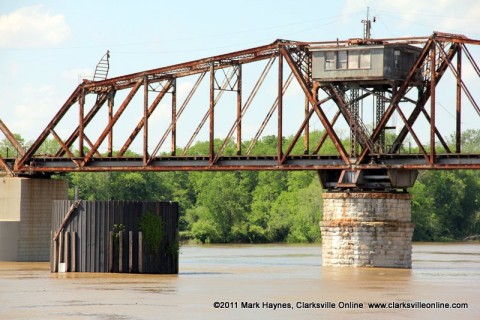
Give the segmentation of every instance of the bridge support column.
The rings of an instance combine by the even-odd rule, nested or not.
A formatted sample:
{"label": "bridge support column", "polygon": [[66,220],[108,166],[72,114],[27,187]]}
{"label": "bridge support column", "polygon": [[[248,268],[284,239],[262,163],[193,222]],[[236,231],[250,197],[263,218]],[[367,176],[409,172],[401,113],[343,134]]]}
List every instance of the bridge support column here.
{"label": "bridge support column", "polygon": [[53,200],[63,200],[67,199],[68,193],[68,185],[67,181],[54,179],[41,179],[10,177],[0,177],[0,261],[49,261],[50,254],[52,212]]}
{"label": "bridge support column", "polygon": [[394,268],[411,268],[411,254],[413,229],[414,225],[411,221],[411,197],[410,193],[366,191],[368,192],[323,192],[323,219],[320,223],[322,238],[322,252],[323,266],[385,267]]}

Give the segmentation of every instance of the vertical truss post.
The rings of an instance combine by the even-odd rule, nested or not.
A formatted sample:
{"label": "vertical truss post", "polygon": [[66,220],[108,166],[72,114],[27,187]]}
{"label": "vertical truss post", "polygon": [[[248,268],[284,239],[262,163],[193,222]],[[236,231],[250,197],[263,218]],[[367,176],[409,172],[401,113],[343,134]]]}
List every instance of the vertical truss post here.
{"label": "vertical truss post", "polygon": [[350,90],[350,106],[349,110],[351,115],[350,130],[350,139],[351,145],[350,156],[355,158],[358,157],[358,145],[357,126],[360,122],[359,121],[359,103],[358,99],[359,93],[359,89],[355,88]]}
{"label": "vertical truss post", "polygon": [[83,88],[80,95],[78,102],[79,100],[79,156],[82,157],[84,156],[84,152],[83,148],[84,144],[84,113],[85,95],[85,91]]}
{"label": "vertical truss post", "polygon": [[342,143],[331,125],[322,109],[317,106],[318,100],[312,95],[311,87],[295,64],[294,60],[292,58],[288,52],[285,47],[281,47],[280,50],[281,55],[285,58],[293,73],[304,93],[307,97],[312,108],[319,118],[328,134],[345,163],[351,163],[347,155]]}
{"label": "vertical truss post", "polygon": [[[310,137],[309,132],[309,123],[306,124],[304,131],[304,154],[309,154]],[[309,102],[307,97],[305,97],[304,112],[304,114],[305,118],[309,116],[310,112]]]}
{"label": "vertical truss post", "polygon": [[177,111],[176,105],[177,95],[177,83],[176,78],[172,80],[172,113],[171,140],[171,155],[175,157],[176,151],[176,131]]}
{"label": "vertical truss post", "polygon": [[[199,124],[190,138],[188,142],[184,148],[182,154],[181,153],[182,156],[186,155],[192,144],[208,119],[209,118],[210,108],[209,108],[204,115]],[[231,80],[234,75],[234,71],[232,71],[232,72],[228,74],[226,80],[225,78],[220,88],[220,90],[213,103],[214,107],[220,99],[228,85],[229,81]]]}
{"label": "vertical truss post", "polygon": [[[169,79],[165,85],[151,104],[147,112],[147,118],[143,116],[129,137],[120,150],[117,154],[117,158],[122,157],[143,127],[145,123],[145,119],[148,119],[152,114],[159,104],[169,89],[170,89],[171,82]],[[156,154],[156,151],[153,152],[151,158],[147,150],[145,154],[148,158],[146,164],[148,164]],[[161,148],[157,146],[156,150]],[[148,135],[148,128],[147,133]],[[147,145],[148,148],[148,142]]]}
{"label": "vertical truss post", "polygon": [[278,95],[277,102],[278,100],[277,112],[278,116],[277,121],[277,159],[278,163],[281,163],[283,154],[283,147],[282,149],[283,141],[283,58],[281,54],[279,55],[278,64]]}
{"label": "vertical truss post", "polygon": [[[108,94],[108,120],[109,124],[112,121],[113,117],[114,97],[114,92],[112,89],[112,92]],[[107,153],[108,151],[108,157],[112,157],[113,151],[113,130],[111,130],[108,134],[108,147]]]}
{"label": "vertical truss post", "polygon": [[[314,88],[313,90],[312,68],[312,56],[311,52],[305,52],[305,63],[306,71],[309,83],[313,93]],[[305,128],[304,133],[304,154],[309,154],[310,152],[310,122],[308,122]],[[305,96],[305,111],[304,113],[305,117],[308,117],[310,109],[309,104],[308,98]]]}
{"label": "vertical truss post", "polygon": [[148,160],[148,127],[149,109],[148,88],[148,76],[144,76],[144,103],[143,108],[144,106],[143,125],[143,161],[144,165],[146,165]]}
{"label": "vertical truss post", "polygon": [[[376,121],[375,125],[378,126],[385,112],[385,91],[381,90],[380,90],[376,92]],[[381,152],[385,147],[385,129],[382,129],[379,134],[377,140],[380,150],[377,151]]]}
{"label": "vertical truss post", "polygon": [[[400,110],[399,108],[397,109],[397,105],[400,101],[402,96],[404,95],[417,73],[421,68],[427,56],[432,45],[433,40],[430,38],[424,47],[422,51],[414,64],[410,69],[407,76],[401,83],[399,87],[392,88],[392,97],[389,104],[388,108],[386,108],[384,116],[373,132],[370,139],[374,142],[377,140],[378,136],[382,130],[386,125],[392,115],[396,110]],[[396,152],[396,145],[398,141],[402,141],[406,135],[410,130],[408,129],[409,123],[404,127],[405,131],[402,130],[398,136],[390,152]],[[365,158],[367,154],[368,150],[363,150],[361,156],[357,159],[357,163],[361,163]],[[419,110],[414,117],[418,116]],[[409,122],[412,117],[413,112],[409,119]]]}
{"label": "vertical truss post", "polygon": [[456,99],[456,153],[461,153],[461,105],[462,85],[462,79],[461,81],[462,73],[462,45],[457,52],[457,64]]}
{"label": "vertical truss post", "polygon": [[242,151],[242,65],[240,64],[238,65],[237,66],[237,107],[237,128],[236,151],[237,155],[241,155]]}
{"label": "vertical truss post", "polygon": [[212,165],[214,160],[214,117],[215,97],[215,93],[214,89],[215,81],[215,77],[214,62],[212,62],[210,66],[210,92],[209,115],[210,122],[209,133],[209,161],[210,165]]}
{"label": "vertical truss post", "polygon": [[436,99],[435,95],[436,77],[436,45],[432,45],[432,48],[430,54],[430,100],[431,104],[430,113],[430,163],[434,165],[435,159],[435,127],[436,129],[435,122],[435,107]]}
{"label": "vertical truss post", "polygon": [[135,84],[121,105],[116,112],[111,121],[107,125],[95,143],[91,148],[88,153],[83,159],[82,166],[85,166],[93,157],[94,153],[98,152],[98,148],[103,142],[107,136],[113,129],[113,127],[118,120],[122,114],[137,92],[141,85],[143,85],[143,79],[139,79]]}

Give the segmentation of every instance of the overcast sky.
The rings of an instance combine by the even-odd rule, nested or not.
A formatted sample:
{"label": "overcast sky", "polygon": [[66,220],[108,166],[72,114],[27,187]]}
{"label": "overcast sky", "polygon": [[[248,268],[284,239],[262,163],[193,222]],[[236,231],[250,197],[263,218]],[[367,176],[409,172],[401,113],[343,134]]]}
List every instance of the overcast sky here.
{"label": "overcast sky", "polygon": [[111,53],[110,76],[116,76],[247,48],[273,42],[276,38],[309,41],[344,39],[362,36],[362,25],[360,21],[365,18],[367,5],[371,16],[376,16],[372,36],[377,38],[411,36],[428,36],[435,30],[466,35],[480,40],[480,0],[418,0],[384,1],[375,0],[295,1],[280,0],[270,1],[247,0],[239,1],[142,1],[99,1],[0,1],[0,117],[13,131],[21,134],[28,140],[35,139],[78,84],[79,77],[91,76],[98,61],[108,48]]}

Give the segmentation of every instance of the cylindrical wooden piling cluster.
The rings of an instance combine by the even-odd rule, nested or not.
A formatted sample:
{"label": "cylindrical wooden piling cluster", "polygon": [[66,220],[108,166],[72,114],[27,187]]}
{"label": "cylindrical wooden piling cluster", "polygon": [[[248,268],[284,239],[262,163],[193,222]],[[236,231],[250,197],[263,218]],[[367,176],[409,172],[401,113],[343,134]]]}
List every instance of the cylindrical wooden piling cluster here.
{"label": "cylindrical wooden piling cluster", "polygon": [[[54,201],[52,219],[51,272],[120,272],[143,273],[174,274],[178,273],[178,204],[173,202],[108,201],[80,201],[73,211],[74,201]],[[148,226],[151,221],[157,221],[156,229]],[[147,216],[150,220],[144,220]]]}

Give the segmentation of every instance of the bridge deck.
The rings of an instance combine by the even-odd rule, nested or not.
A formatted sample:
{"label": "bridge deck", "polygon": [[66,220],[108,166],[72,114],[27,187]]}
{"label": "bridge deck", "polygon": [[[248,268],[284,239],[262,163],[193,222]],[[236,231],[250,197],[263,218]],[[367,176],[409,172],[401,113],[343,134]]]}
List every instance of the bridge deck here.
{"label": "bridge deck", "polygon": [[[279,161],[277,156],[238,156],[232,155],[219,157],[215,163],[211,163],[209,157],[203,156],[165,156],[157,157],[146,166],[142,157],[110,157],[94,158],[85,166],[78,165],[83,158],[74,158],[36,157],[24,168],[23,172],[27,173],[40,172],[115,171],[166,171],[189,170],[218,171],[253,170],[314,170],[345,169],[350,168],[339,155],[298,155],[288,156],[283,163]],[[384,154],[375,156],[370,163],[354,166],[359,169],[385,169],[389,168],[412,169],[480,169],[480,154],[441,154],[437,155],[435,163],[431,164],[420,154]],[[13,166],[15,159],[4,159]]]}

